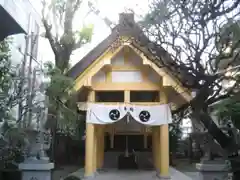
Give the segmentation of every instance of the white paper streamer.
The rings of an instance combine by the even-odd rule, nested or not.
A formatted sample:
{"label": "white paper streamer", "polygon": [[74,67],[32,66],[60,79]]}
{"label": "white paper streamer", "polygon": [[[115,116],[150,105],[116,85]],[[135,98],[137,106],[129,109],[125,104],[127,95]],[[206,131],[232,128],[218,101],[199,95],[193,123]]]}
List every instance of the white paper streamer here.
{"label": "white paper streamer", "polygon": [[[122,119],[129,113],[132,117],[135,120],[139,123],[150,126],[158,126],[160,125],[172,123],[172,117],[170,109],[168,104],[156,105],[150,106],[130,105],[122,105],[124,104],[118,105],[112,105],[96,104],[92,103],[88,105],[87,116],[87,120],[86,118],[87,123],[100,124],[109,124],[114,123]],[[120,117],[116,120],[112,120],[109,116],[110,111],[114,109],[117,109],[120,113]],[[150,115],[149,121],[145,122],[141,121],[140,117],[139,116],[142,111],[148,111]]]}
{"label": "white paper streamer", "polygon": [[[158,126],[160,125],[172,123],[172,118],[170,109],[168,104],[164,104],[162,105],[144,106],[139,106],[137,105],[132,107],[133,111],[130,111],[131,116],[138,122],[145,125],[154,126]],[[142,111],[148,111],[150,114],[150,119],[146,122],[141,121],[139,116]]]}
{"label": "white paper streamer", "polygon": [[[124,115],[125,117],[127,113],[127,109],[122,105],[112,105],[94,104],[93,103],[88,105],[87,117],[86,119],[87,123],[100,124],[107,124],[114,123],[122,119],[123,119]],[[120,113],[120,118],[119,116],[118,120],[112,120],[109,116],[110,111],[114,109],[117,109]]]}

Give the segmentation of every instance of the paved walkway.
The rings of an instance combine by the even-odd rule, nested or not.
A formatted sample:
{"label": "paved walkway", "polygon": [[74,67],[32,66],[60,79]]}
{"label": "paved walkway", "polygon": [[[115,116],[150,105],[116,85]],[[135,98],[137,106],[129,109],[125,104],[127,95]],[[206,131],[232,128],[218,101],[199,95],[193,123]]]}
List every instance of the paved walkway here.
{"label": "paved walkway", "polygon": [[[90,179],[92,180],[157,180],[156,173],[155,171],[147,170],[122,170],[112,169],[108,169],[104,171],[97,174],[97,176],[93,178]],[[171,180],[193,180],[193,179],[177,170],[171,167],[170,170]],[[69,175],[73,175],[82,178],[83,170],[81,169],[77,171]]]}
{"label": "paved walkway", "polygon": [[54,171],[52,173],[52,180],[60,180],[72,173],[78,171],[79,167],[80,166],[73,166],[67,165],[69,166],[64,166],[60,168],[54,169]]}
{"label": "paved walkway", "polygon": [[[101,173],[97,176],[96,176],[94,180],[157,180],[156,173],[155,171],[146,171],[142,170],[136,171],[124,171],[114,170],[110,170],[107,172]],[[171,180],[192,180],[191,178],[182,173],[178,171],[173,168],[170,168]]]}

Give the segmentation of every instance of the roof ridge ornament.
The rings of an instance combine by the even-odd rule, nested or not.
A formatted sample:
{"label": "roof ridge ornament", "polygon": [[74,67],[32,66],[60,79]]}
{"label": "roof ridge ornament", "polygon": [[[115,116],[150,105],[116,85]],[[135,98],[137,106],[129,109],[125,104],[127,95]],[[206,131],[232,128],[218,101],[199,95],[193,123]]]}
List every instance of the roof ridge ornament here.
{"label": "roof ridge ornament", "polygon": [[134,17],[134,13],[130,12],[126,13],[127,12],[123,13],[120,13],[119,16],[119,24],[126,23],[126,22],[131,23],[135,23]]}

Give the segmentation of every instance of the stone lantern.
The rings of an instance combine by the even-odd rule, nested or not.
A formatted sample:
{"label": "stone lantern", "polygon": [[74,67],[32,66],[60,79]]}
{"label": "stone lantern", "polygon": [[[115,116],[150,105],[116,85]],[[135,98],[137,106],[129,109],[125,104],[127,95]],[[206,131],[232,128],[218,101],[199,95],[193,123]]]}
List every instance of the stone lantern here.
{"label": "stone lantern", "polygon": [[49,158],[46,155],[45,151],[50,148],[50,144],[51,140],[50,133],[45,128],[45,124],[47,120],[48,112],[48,98],[45,94],[45,87],[43,86],[40,88],[41,92],[44,97],[45,100],[43,104],[34,110],[37,115],[36,122],[32,122],[32,124],[26,131],[26,133],[28,137],[28,145],[26,149],[26,157],[24,162],[20,164],[19,165],[19,169],[22,170],[22,180],[36,179],[41,180],[51,180],[51,171],[54,167],[53,163],[49,162]]}

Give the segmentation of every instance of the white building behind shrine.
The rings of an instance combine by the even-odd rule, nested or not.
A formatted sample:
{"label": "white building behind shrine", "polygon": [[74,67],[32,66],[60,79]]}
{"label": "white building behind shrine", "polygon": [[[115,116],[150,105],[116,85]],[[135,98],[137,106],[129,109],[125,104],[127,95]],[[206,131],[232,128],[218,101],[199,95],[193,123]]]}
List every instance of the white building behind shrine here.
{"label": "white building behind shrine", "polygon": [[[23,73],[26,78],[30,77],[33,79],[34,70],[37,70],[37,76],[35,86],[40,85],[43,79],[42,67],[43,65],[43,58],[40,52],[41,52],[39,44],[40,39],[41,19],[40,11],[39,7],[41,7],[41,0],[0,0],[1,11],[5,11],[4,16],[6,13],[6,19],[2,19],[1,26],[9,27],[6,26],[11,26],[11,22],[8,22],[7,17],[9,17],[18,24],[23,31],[23,33],[14,34],[7,37],[10,39],[11,60],[13,68],[16,67],[20,68],[19,66],[25,62],[25,67]],[[17,120],[18,118],[18,105],[12,111],[12,113]],[[36,101],[43,99],[45,96],[38,92],[35,102]]]}

